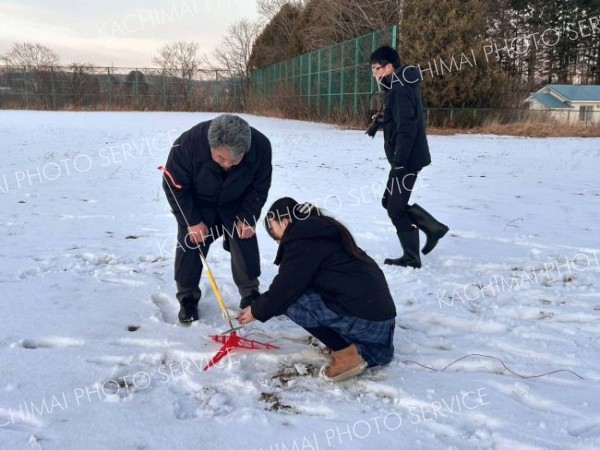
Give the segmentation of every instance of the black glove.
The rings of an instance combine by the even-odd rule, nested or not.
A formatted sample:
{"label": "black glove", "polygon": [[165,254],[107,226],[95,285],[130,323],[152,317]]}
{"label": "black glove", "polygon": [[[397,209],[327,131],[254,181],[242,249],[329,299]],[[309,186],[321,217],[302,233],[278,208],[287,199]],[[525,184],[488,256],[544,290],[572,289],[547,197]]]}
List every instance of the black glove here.
{"label": "black glove", "polygon": [[379,129],[383,124],[383,116],[380,112],[375,118],[368,128],[365,133],[372,138],[374,138]]}

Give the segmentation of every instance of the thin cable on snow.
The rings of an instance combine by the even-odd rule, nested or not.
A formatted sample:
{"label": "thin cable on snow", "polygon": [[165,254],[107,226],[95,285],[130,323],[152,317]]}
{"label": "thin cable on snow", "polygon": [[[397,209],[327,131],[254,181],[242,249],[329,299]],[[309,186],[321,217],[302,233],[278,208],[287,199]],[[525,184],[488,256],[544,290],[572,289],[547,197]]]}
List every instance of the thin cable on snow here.
{"label": "thin cable on snow", "polygon": [[575,372],[568,369],[561,369],[545,373],[534,375],[523,375],[516,372],[511,369],[499,358],[493,356],[475,353],[473,353],[462,357],[450,363],[441,369],[436,369],[412,360],[405,360],[401,361],[405,364],[409,364],[410,363],[415,364],[427,369],[438,372],[443,372],[450,367],[455,364],[461,361],[473,356],[486,358],[492,359],[501,363],[504,368],[509,372],[521,378],[528,379],[537,378],[554,374],[564,372],[570,373],[583,380],[584,378]]}

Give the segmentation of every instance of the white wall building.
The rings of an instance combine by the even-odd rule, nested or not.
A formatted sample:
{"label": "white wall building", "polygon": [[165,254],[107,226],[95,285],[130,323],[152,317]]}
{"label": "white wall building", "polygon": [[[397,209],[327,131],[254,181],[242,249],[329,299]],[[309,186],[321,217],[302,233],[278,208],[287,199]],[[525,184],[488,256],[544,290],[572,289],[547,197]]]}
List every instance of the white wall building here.
{"label": "white wall building", "polygon": [[529,104],[529,109],[533,111],[548,111],[552,117],[562,121],[573,123],[579,122],[594,123],[600,123],[600,85],[571,85],[549,84],[540,89],[539,91],[531,93],[525,102]]}

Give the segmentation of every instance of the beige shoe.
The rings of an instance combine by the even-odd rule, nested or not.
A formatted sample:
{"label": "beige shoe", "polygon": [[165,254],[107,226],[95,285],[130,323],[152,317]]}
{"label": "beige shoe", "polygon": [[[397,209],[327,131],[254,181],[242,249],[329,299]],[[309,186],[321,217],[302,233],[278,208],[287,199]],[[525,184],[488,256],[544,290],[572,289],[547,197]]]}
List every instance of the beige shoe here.
{"label": "beige shoe", "polygon": [[348,347],[339,351],[335,351],[330,354],[331,359],[330,363],[321,367],[320,373],[323,378],[328,381],[341,381],[360,374],[367,368],[368,364],[359,354],[356,345],[353,344]]}

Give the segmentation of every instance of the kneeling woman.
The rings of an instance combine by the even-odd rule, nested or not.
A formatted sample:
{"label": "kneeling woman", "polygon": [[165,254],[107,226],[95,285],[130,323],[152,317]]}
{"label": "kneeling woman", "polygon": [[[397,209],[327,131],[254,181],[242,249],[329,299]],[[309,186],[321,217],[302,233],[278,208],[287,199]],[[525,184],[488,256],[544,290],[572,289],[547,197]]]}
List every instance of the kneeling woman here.
{"label": "kneeling woman", "polygon": [[244,325],[256,319],[264,323],[274,316],[285,315],[318,339],[330,349],[331,362],[321,367],[321,375],[328,380],[339,381],[361,373],[367,367],[387,364],[392,360],[394,351],[393,342],[396,311],[384,274],[374,261],[357,245],[347,228],[335,219],[323,215],[319,209],[307,203],[299,204],[292,198],[281,198],[272,205],[265,219],[265,225],[270,236],[280,244],[274,264],[279,265],[279,271],[268,290],[252,302],[251,306],[243,310],[237,319]]}

